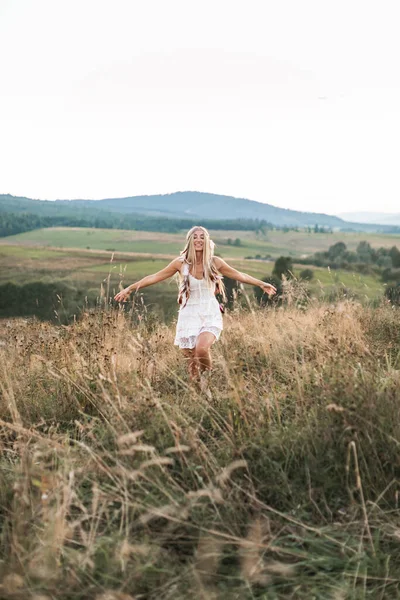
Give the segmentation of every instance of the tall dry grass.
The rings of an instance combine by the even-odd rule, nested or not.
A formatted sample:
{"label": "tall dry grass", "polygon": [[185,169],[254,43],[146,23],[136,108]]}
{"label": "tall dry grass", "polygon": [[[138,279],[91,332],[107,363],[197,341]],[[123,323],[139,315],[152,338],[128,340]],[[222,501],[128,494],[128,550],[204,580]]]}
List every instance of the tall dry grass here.
{"label": "tall dry grass", "polygon": [[399,445],[400,441],[400,311],[385,305],[372,309],[344,299],[334,305],[319,304],[262,310],[236,310],[226,316],[224,336],[213,350],[215,369],[211,384],[212,399],[201,395],[188,381],[184,361],[173,344],[173,329],[145,319],[137,326],[122,312],[106,310],[87,314],[69,327],[21,320],[2,322],[0,331],[1,555],[1,598],[126,600],[131,599],[317,599],[362,598],[387,599],[400,597]]}

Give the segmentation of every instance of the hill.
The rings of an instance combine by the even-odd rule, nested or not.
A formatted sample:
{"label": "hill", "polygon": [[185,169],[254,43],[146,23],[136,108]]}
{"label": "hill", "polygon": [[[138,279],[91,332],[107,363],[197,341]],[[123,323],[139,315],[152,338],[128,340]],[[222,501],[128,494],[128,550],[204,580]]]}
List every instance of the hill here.
{"label": "hill", "polygon": [[313,213],[290,210],[242,198],[191,191],[160,195],[138,196],[97,200],[57,200],[53,201],[35,200],[23,197],[15,197],[8,194],[0,195],[0,212],[11,212],[15,213],[26,212],[43,216],[71,216],[83,218],[105,215],[137,214],[161,218],[198,219],[203,221],[210,219],[248,219],[263,220],[275,226],[295,226],[304,227],[317,225],[341,230],[394,232],[398,228],[388,225],[349,223],[338,217],[321,213]]}
{"label": "hill", "polygon": [[[96,206],[114,212],[122,212],[126,213],[133,212],[171,216],[195,216],[201,218],[216,218],[220,219],[233,218],[248,218],[264,220],[279,226],[304,226],[317,224],[332,227],[343,227],[345,222],[337,217],[319,213],[311,213],[279,208],[272,205],[241,198],[193,191],[187,191],[163,195],[141,196],[113,199],[107,199],[96,201]],[[91,206],[86,201],[84,206]]]}

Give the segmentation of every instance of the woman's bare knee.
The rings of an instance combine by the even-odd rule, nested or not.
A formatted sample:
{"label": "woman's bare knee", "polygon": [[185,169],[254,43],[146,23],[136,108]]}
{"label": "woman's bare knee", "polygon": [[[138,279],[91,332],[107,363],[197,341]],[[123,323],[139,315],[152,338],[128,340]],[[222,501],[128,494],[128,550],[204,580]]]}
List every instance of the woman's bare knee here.
{"label": "woman's bare knee", "polygon": [[215,336],[209,332],[204,332],[198,336],[196,345],[195,350],[196,355],[199,356],[200,354],[204,355],[208,353],[211,347],[215,340]]}
{"label": "woman's bare knee", "polygon": [[208,346],[205,344],[198,344],[195,349],[195,356],[199,358],[207,355],[209,351],[209,346]]}

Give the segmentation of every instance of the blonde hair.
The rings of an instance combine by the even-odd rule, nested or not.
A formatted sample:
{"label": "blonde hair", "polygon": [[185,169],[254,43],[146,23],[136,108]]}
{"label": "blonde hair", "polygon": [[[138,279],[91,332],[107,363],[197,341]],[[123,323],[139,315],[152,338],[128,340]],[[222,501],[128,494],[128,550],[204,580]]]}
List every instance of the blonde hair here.
{"label": "blonde hair", "polygon": [[180,254],[183,260],[189,267],[186,274],[181,275],[181,283],[178,298],[178,303],[185,306],[190,296],[190,287],[189,270],[191,266],[195,264],[196,260],[196,253],[194,245],[194,233],[199,230],[204,234],[203,257],[203,270],[205,279],[210,286],[215,284],[216,288],[216,293],[221,294],[223,301],[226,301],[225,287],[223,283],[221,275],[216,268],[213,261],[215,244],[210,238],[209,232],[203,226],[194,226],[188,232],[186,236],[186,245]]}

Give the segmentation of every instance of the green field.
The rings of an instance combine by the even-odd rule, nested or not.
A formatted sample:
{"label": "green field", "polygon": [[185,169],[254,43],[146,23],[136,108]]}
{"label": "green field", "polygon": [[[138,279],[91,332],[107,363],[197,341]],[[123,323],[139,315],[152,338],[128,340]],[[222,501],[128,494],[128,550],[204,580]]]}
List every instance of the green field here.
{"label": "green field", "polygon": [[[11,282],[21,285],[37,282],[65,284],[93,302],[100,296],[112,297],[119,289],[165,267],[171,259],[177,256],[184,245],[185,235],[181,234],[74,228],[49,228],[0,239],[0,284]],[[319,234],[290,231],[270,231],[265,235],[257,235],[253,232],[225,231],[210,232],[217,245],[217,253],[239,270],[260,279],[271,276],[275,259],[281,255],[291,255],[294,262],[294,275],[298,278],[305,266],[296,263],[296,257],[303,257],[318,250],[325,250],[338,241],[344,241],[349,249],[355,249],[360,240],[366,240],[374,247],[400,245],[400,236],[386,236],[375,234]],[[382,296],[385,288],[377,275],[362,275],[343,270],[332,271],[327,268],[308,267],[315,273],[312,281],[306,284],[311,296],[330,298],[336,294],[351,293],[361,300],[374,300]],[[177,281],[171,280],[143,290],[145,304],[167,322],[176,315]],[[241,243],[233,245],[238,237]],[[245,286],[248,293],[252,291],[249,286]]]}
{"label": "green field", "polygon": [[[347,289],[352,291],[361,299],[374,299],[380,297],[384,292],[384,285],[376,276],[370,275],[362,275],[358,273],[342,270],[330,270],[329,268],[311,267],[314,272],[314,278],[310,285],[312,292],[317,295],[326,294],[334,290]],[[302,265],[297,265],[294,272],[297,278],[305,267]]]}
{"label": "green field", "polygon": [[[67,282],[76,286],[99,291],[102,284],[109,282],[110,290],[117,290],[120,284],[127,285],[151,273],[155,273],[167,265],[171,257],[128,255],[108,252],[66,249],[62,251],[49,248],[40,248],[33,246],[10,246],[0,245],[0,283],[11,281],[22,284],[32,281],[54,279]],[[343,287],[352,289],[355,293],[374,299],[383,293],[383,284],[373,275],[363,275],[342,270],[332,271],[327,268],[310,267],[314,270],[314,278],[310,285],[312,292],[319,295],[323,291]],[[270,275],[273,268],[273,261],[234,259],[229,260],[230,264],[239,270],[261,279]],[[176,296],[176,286],[173,280],[156,285],[146,290],[146,294],[151,296],[153,300],[159,295]],[[295,264],[294,273],[297,278],[305,266]]]}
{"label": "green field", "polygon": [[[301,231],[269,231],[264,235],[258,235],[250,231],[212,231],[211,236],[217,245],[216,252],[224,258],[242,258],[259,254],[263,257],[268,254],[275,258],[281,255],[289,255],[295,258],[325,250],[338,241],[343,241],[350,250],[354,250],[360,241],[366,240],[374,247],[400,245],[400,235],[391,235],[356,233],[329,233],[318,234]],[[101,229],[69,228],[59,227],[32,231],[1,239],[0,244],[10,245],[10,244],[42,246],[65,248],[94,249],[121,252],[146,253],[153,255],[177,255],[184,246],[185,233],[177,234]],[[239,237],[241,246],[228,245],[229,238],[233,241]]]}

